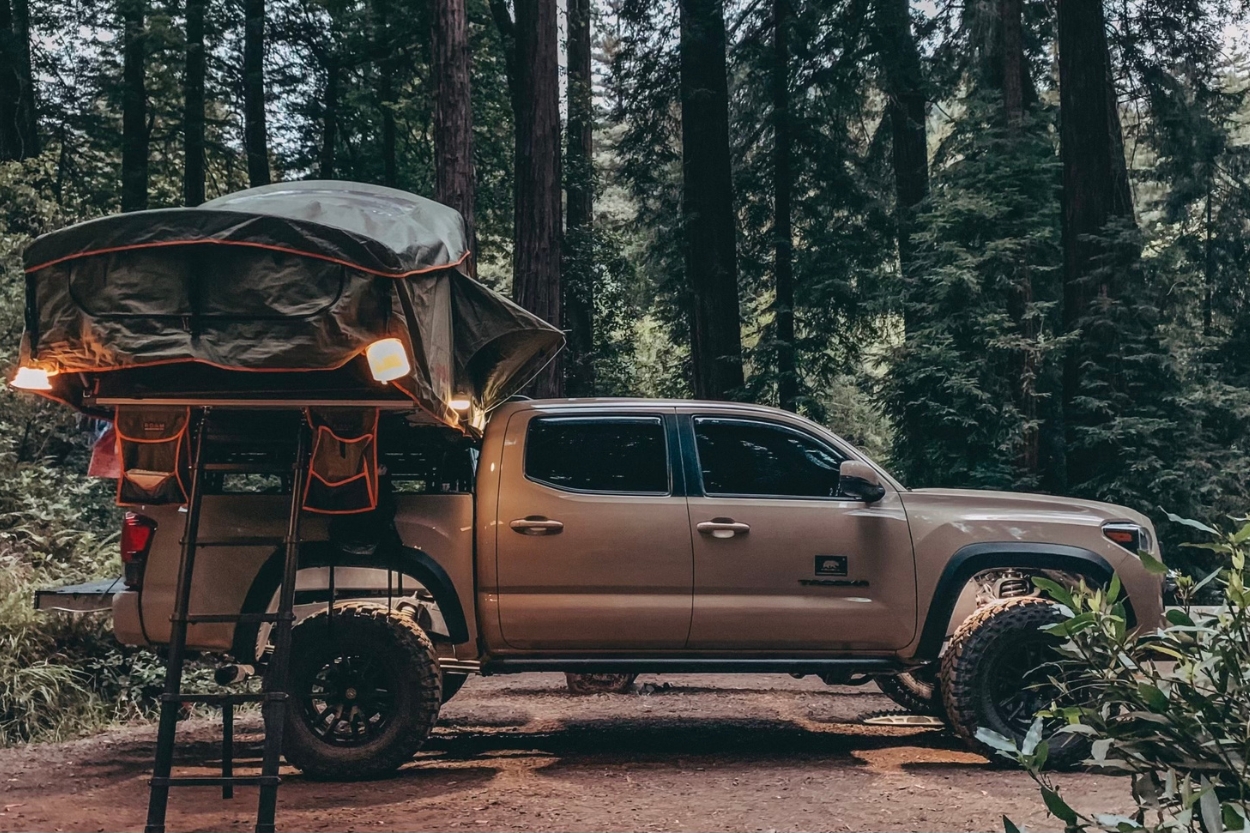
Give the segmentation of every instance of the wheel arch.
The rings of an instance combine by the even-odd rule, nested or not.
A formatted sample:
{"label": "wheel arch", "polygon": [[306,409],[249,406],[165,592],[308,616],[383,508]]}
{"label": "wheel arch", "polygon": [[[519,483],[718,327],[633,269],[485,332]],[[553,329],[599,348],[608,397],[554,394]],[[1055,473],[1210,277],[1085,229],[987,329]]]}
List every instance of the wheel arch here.
{"label": "wheel arch", "polygon": [[[1054,570],[1072,574],[1087,580],[1091,585],[1105,587],[1109,585],[1115,572],[1108,561],[1096,553],[1080,547],[1066,545],[1011,542],[967,544],[952,555],[938,580],[915,653],[916,660],[936,660],[945,639],[950,619],[964,586],[976,575],[987,570],[1013,568],[1029,570]],[[1135,625],[1135,617],[1130,599],[1125,596],[1124,600],[1129,626]]]}
{"label": "wheel arch", "polygon": [[[469,641],[467,621],[452,579],[438,562],[422,550],[405,546],[392,548],[369,555],[355,555],[344,552],[328,542],[314,542],[301,545],[299,570],[333,566],[391,570],[417,582],[432,594],[447,627],[450,640],[456,644]],[[254,577],[241,609],[242,613],[260,613],[265,611],[281,584],[284,560],[284,552],[278,548],[268,558]],[[247,623],[236,626],[231,651],[235,658],[243,661],[256,644],[259,632],[259,623]]]}

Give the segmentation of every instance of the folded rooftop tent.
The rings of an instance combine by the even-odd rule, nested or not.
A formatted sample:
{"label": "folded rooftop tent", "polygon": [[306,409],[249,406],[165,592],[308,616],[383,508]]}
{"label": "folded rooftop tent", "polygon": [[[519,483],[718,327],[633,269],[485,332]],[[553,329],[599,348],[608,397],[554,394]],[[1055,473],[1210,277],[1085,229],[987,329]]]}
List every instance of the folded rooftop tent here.
{"label": "folded rooftop tent", "polygon": [[[221,197],[198,207],[135,212],[92,220],[37,238],[25,252],[27,306],[20,364],[48,371],[52,388],[47,394],[84,410],[100,412],[116,401],[309,400],[345,402],[389,400],[413,403],[436,419],[456,426],[461,418],[449,403],[467,397],[480,415],[519,390],[564,345],[562,332],[470,278],[467,271],[468,250],[461,215],[444,205],[395,189],[349,182],[309,181],[276,184]],[[386,337],[400,339],[412,370],[384,387],[372,379],[363,354],[370,345]]]}

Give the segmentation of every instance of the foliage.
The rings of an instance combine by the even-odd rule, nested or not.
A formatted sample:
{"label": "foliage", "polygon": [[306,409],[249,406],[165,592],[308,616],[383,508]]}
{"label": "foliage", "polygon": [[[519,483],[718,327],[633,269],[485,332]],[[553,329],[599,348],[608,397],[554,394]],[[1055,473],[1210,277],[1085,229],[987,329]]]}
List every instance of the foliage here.
{"label": "foliage", "polygon": [[[1179,579],[1184,606],[1168,610],[1166,627],[1131,631],[1117,579],[1106,591],[1082,589],[1072,594],[1044,578],[1034,580],[1062,605],[1066,619],[1045,629],[1065,639],[1052,677],[1059,689],[1058,702],[1074,704],[1055,708],[1038,718],[1021,748],[990,732],[982,738],[1025,766],[1040,786],[1047,808],[1071,830],[1153,831],[1246,829],[1250,810],[1250,591],[1246,559],[1250,554],[1250,519],[1240,518],[1234,531],[1224,532],[1172,515],[1173,522],[1215,539],[1199,545],[1219,559],[1221,567],[1197,582],[1187,576]],[[1131,774],[1137,813],[1131,817],[1077,812],[1062,799],[1053,777],[1041,771],[1047,758],[1047,741],[1042,739],[1044,717],[1066,723],[1057,731],[1085,734],[1093,740],[1091,766]],[[1221,589],[1219,607],[1198,609],[1191,601],[1208,582]],[[1146,569],[1160,576],[1167,568],[1148,553],[1140,554]]]}

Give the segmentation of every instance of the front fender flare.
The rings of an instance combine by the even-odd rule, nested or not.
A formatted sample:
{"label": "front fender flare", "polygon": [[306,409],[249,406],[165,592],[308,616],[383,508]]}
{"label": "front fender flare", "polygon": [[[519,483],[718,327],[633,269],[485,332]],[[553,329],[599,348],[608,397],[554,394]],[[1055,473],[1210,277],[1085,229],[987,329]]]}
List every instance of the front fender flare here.
{"label": "front fender flare", "polygon": [[[1084,548],[1066,545],[1011,542],[990,542],[965,545],[953,554],[938,580],[915,654],[916,659],[936,660],[946,637],[947,628],[956,603],[964,587],[973,576],[986,570],[1005,568],[1056,570],[1084,577],[1091,585],[1105,587],[1109,585],[1114,574],[1113,568],[1102,556]],[[1130,599],[1124,598],[1130,628],[1135,622]]]}

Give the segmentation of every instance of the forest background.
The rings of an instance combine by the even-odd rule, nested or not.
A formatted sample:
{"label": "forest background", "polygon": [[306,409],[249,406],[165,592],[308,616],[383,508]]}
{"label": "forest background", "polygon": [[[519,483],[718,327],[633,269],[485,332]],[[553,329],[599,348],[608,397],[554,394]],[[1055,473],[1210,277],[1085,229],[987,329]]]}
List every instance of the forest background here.
{"label": "forest background", "polygon": [[[1174,566],[1200,570],[1161,510],[1214,522],[1246,511],[1250,476],[1250,58],[1242,50],[1247,6],[1240,0],[429,0],[0,0],[0,367],[13,368],[24,312],[21,250],[36,235],[106,213],[200,203],[223,193],[286,179],[336,178],[385,184],[448,202],[470,221],[478,277],[569,332],[569,350],[532,386],[534,395],[692,396],[756,401],[801,412],[860,445],[910,486],[1028,489],[1125,504],[1155,518]],[[6,388],[0,391],[0,742],[55,737],[147,712],[162,671],[151,655],[116,646],[101,619],[38,615],[29,609],[34,587],[117,574],[115,510],[106,484],[84,477],[96,425]]]}

